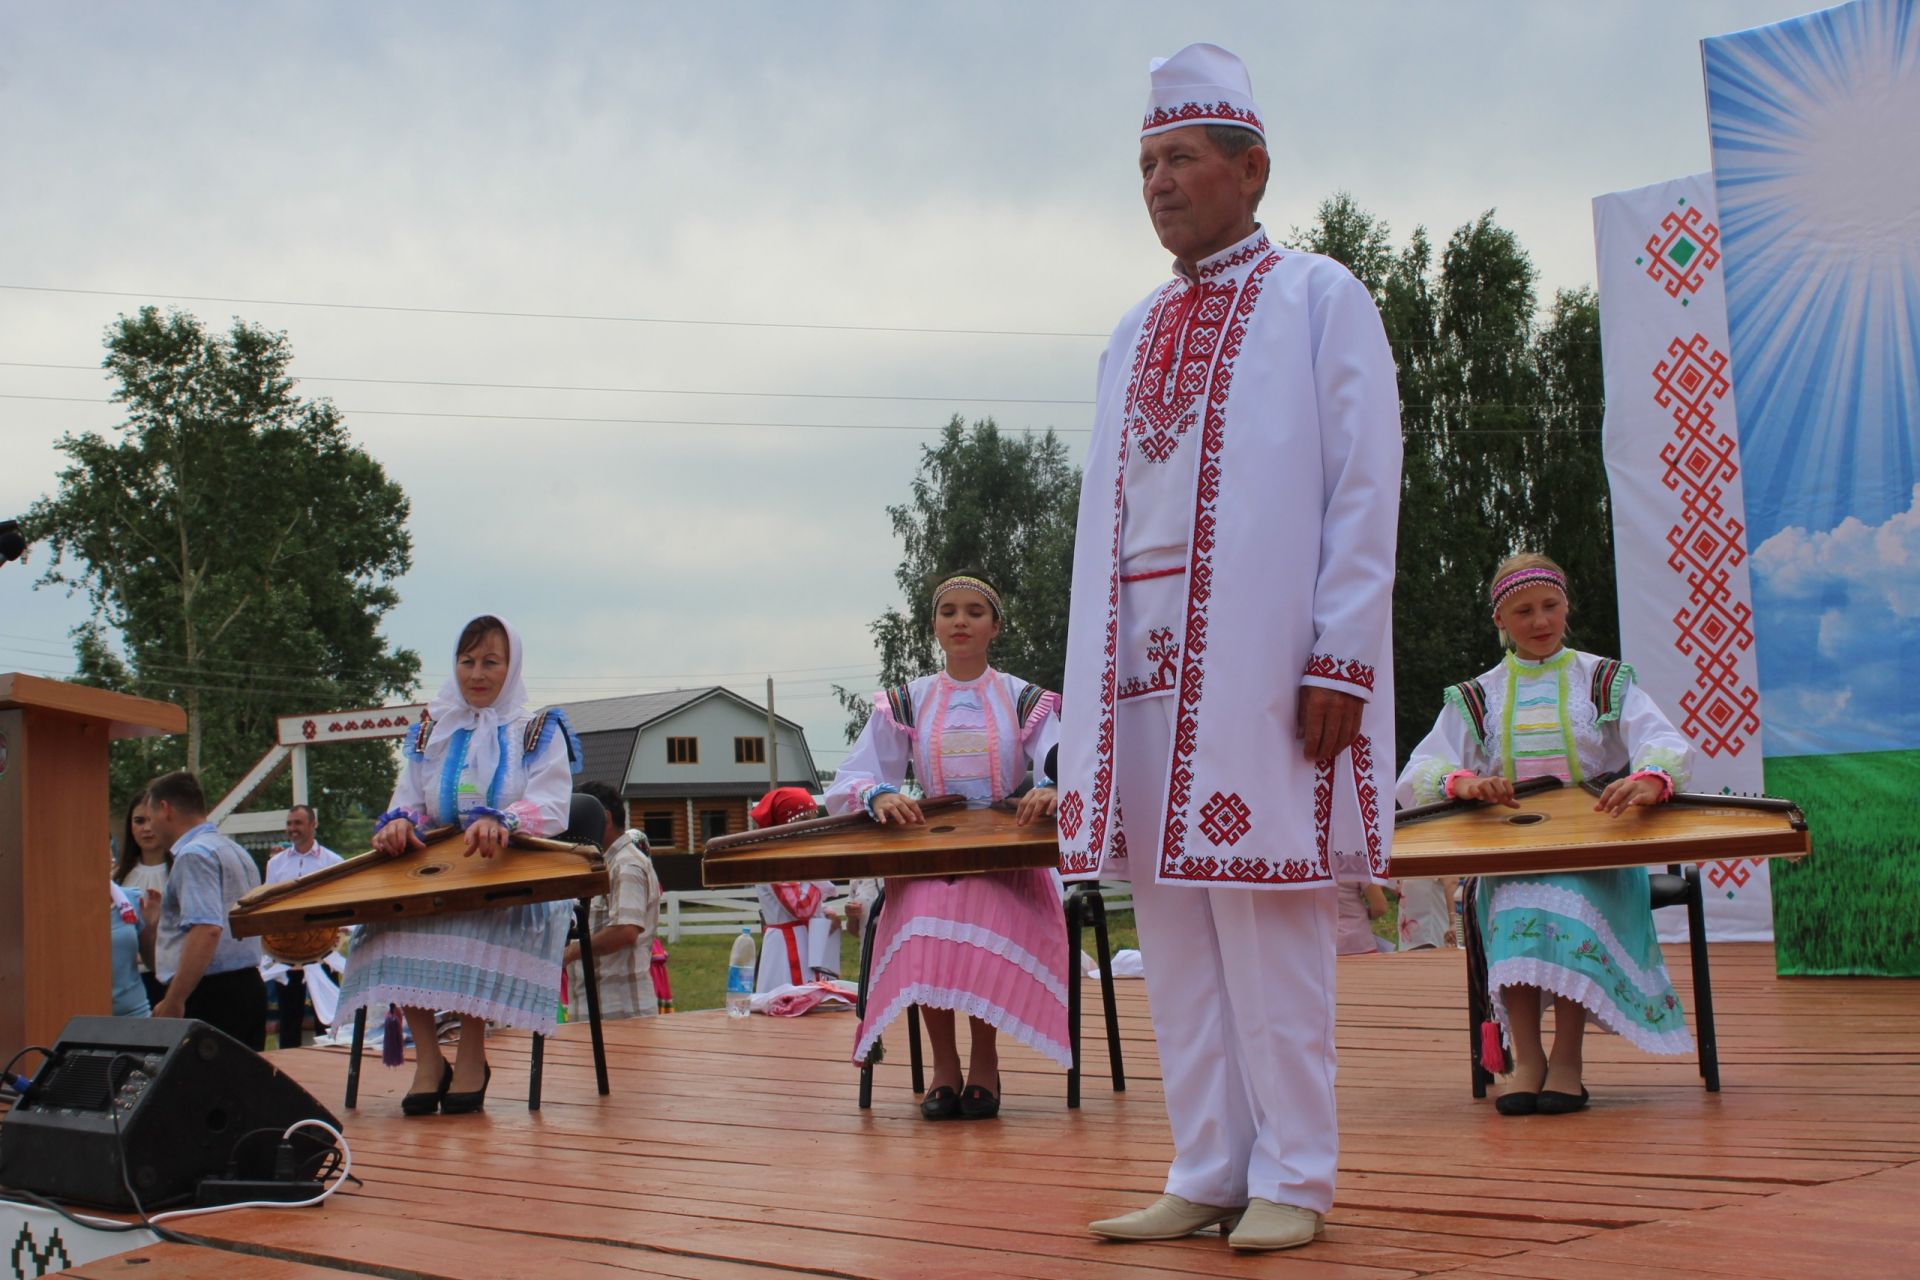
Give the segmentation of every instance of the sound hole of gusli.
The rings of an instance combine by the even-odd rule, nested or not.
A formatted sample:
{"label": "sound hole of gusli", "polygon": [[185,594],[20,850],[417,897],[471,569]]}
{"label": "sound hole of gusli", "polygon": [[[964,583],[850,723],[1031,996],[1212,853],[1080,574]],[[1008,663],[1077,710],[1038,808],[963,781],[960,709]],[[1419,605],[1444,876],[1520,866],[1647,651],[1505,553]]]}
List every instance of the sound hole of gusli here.
{"label": "sound hole of gusli", "polygon": [[1511,825],[1532,825],[1546,821],[1549,815],[1541,813],[1521,813],[1509,817],[1505,820]]}
{"label": "sound hole of gusli", "polygon": [[957,829],[949,824],[944,826],[935,826],[930,828],[931,832],[937,834],[946,834],[954,832]]}

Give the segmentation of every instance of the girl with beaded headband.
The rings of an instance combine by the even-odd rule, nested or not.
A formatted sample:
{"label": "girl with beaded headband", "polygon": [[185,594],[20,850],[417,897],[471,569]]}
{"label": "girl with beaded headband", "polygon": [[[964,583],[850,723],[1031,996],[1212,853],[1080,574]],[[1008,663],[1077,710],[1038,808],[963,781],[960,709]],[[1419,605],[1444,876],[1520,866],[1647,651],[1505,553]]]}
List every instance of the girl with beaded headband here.
{"label": "girl with beaded headband", "polygon": [[[1515,806],[1514,783],[1550,775],[1570,784],[1615,773],[1594,808],[1617,817],[1631,806],[1660,804],[1686,782],[1692,749],[1622,663],[1565,647],[1570,598],[1565,573],[1543,554],[1512,555],[1496,569],[1489,593],[1493,622],[1508,651],[1494,669],[1446,689],[1441,714],[1400,775],[1396,796],[1405,807],[1451,799]],[[1487,955],[1488,997],[1496,1019],[1482,1027],[1482,1057],[1496,1071],[1502,1034],[1513,1051],[1513,1074],[1495,1106],[1504,1115],[1579,1111],[1590,1097],[1583,1083],[1583,1033],[1589,1018],[1651,1053],[1680,1054],[1694,1049],[1656,939],[1645,867],[1583,872],[1484,877],[1479,890],[1481,937]],[[1555,1031],[1550,1055],[1541,1038],[1542,1005],[1555,1000]]]}
{"label": "girl with beaded headband", "polygon": [[[864,1062],[885,1026],[910,1004],[919,1006],[932,1044],[933,1072],[921,1109],[926,1119],[989,1118],[999,1113],[1001,1089],[996,1038],[1002,1031],[1070,1068],[1066,984],[1078,978],[1061,964],[1068,951],[1057,874],[1035,870],[891,881],[869,962],[868,1014],[857,1031],[853,1059]],[[832,814],[865,810],[879,822],[916,824],[925,820],[918,804],[902,790],[910,773],[925,795],[960,794],[978,808],[1014,797],[1031,764],[1034,787],[1018,798],[1017,822],[1051,821],[1058,800],[1042,763],[1059,738],[1058,695],[991,668],[987,650],[1002,628],[1003,614],[999,593],[978,575],[954,575],[937,582],[931,592],[934,636],[945,656],[944,670],[876,693],[872,714],[823,798]],[[970,1062],[963,1082],[954,1025],[959,1012],[970,1017]]]}

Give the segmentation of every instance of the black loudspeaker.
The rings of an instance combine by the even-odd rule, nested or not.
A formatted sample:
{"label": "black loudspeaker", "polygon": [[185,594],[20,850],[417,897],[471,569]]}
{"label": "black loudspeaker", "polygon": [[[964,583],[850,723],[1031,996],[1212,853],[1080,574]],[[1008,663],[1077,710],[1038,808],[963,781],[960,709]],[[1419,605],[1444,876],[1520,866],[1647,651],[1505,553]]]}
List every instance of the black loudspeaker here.
{"label": "black loudspeaker", "polygon": [[[281,1132],[300,1119],[319,1119],[339,1128],[338,1121],[312,1095],[261,1056],[214,1027],[198,1020],[84,1016],[71,1019],[24,1097],[0,1121],[0,1185],[56,1198],[127,1210],[135,1208],[122,1181],[122,1163],[143,1207],[148,1209],[190,1197],[202,1177],[259,1168],[262,1159],[270,1163]],[[332,1141],[316,1131],[302,1131],[326,1145]]]}

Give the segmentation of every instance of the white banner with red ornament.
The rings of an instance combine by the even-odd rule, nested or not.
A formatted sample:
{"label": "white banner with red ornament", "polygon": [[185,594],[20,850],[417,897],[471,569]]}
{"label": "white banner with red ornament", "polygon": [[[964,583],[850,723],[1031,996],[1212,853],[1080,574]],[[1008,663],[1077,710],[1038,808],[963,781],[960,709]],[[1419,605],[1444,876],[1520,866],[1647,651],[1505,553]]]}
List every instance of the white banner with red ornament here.
{"label": "white banner with red ornament", "polygon": [[419,719],[426,708],[425,704],[408,704],[400,706],[325,712],[278,717],[276,722],[277,742],[288,747],[327,742],[363,741],[403,736]]}
{"label": "white banner with red ornament", "polygon": [[[1701,174],[1594,199],[1605,397],[1604,446],[1611,491],[1622,649],[1644,689],[1693,743],[1695,755],[1690,791],[1758,794],[1763,788],[1758,678],[1739,448],[1729,366],[1728,327],[1712,176]],[[1718,940],[1769,940],[1773,934],[1768,868],[1762,859],[1733,859],[1703,866],[1709,937]],[[1674,908],[1659,913],[1660,936],[1670,941],[1686,936],[1685,914]]]}

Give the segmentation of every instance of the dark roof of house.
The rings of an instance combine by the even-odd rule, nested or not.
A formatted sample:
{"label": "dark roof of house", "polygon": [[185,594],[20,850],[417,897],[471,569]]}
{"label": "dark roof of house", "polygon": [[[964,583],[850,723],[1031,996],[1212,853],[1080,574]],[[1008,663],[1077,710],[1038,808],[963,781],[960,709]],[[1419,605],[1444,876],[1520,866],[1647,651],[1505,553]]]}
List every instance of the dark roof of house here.
{"label": "dark roof of house", "polygon": [[578,780],[603,782],[617,789],[623,785],[638,729],[626,728],[578,734],[584,754]]}
{"label": "dark roof of house", "polygon": [[[732,698],[763,713],[765,708],[722,686],[706,686],[697,688],[644,693],[558,704],[566,713],[576,733],[582,735],[611,730],[629,730],[643,727],[703,698],[716,694]],[[783,716],[775,716],[782,724],[798,730],[800,725]]]}

